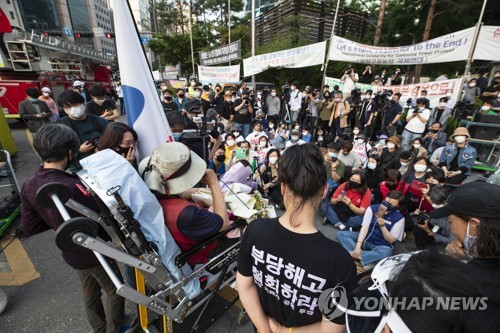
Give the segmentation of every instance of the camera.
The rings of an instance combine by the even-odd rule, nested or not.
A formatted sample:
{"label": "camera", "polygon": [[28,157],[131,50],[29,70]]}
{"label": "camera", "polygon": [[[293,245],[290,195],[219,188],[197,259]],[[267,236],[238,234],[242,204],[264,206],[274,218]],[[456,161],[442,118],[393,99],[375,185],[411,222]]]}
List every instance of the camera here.
{"label": "camera", "polygon": [[411,213],[410,212],[410,216],[415,224],[424,225],[426,221],[430,221],[431,217],[427,214],[423,212],[419,212],[419,214]]}
{"label": "camera", "polygon": [[99,139],[99,137],[91,137],[91,138],[87,140],[87,142],[95,146],[97,146]]}
{"label": "camera", "polygon": [[393,93],[392,90],[389,90],[385,89],[381,92],[379,92],[374,95],[374,99],[378,106],[379,105],[386,105]]}

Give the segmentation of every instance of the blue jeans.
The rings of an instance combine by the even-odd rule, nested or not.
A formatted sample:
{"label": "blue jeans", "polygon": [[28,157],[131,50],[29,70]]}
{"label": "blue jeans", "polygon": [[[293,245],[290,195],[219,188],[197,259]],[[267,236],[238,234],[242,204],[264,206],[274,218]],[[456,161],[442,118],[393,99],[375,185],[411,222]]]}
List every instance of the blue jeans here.
{"label": "blue jeans", "polygon": [[[327,220],[330,224],[335,225],[342,222],[336,213],[333,206],[327,198],[321,202],[320,209],[322,215],[326,217]],[[356,215],[347,219],[343,224],[348,227],[358,228],[362,225],[363,215]]]}
{"label": "blue jeans", "polygon": [[251,124],[243,124],[235,123],[235,129],[241,130],[240,131],[242,136],[245,138],[250,134],[251,128]]}
{"label": "blue jeans", "polygon": [[403,151],[406,151],[410,149],[410,144],[414,139],[419,138],[423,135],[410,132],[405,129],[402,134],[402,147]]}
{"label": "blue jeans", "polygon": [[[361,262],[364,267],[370,264],[375,263],[379,261],[392,255],[393,250],[392,247],[383,245],[375,246],[369,242],[365,240],[362,245]],[[358,240],[359,232],[343,231],[338,231],[336,234],[337,240],[347,251],[351,253],[355,249],[357,240]]]}

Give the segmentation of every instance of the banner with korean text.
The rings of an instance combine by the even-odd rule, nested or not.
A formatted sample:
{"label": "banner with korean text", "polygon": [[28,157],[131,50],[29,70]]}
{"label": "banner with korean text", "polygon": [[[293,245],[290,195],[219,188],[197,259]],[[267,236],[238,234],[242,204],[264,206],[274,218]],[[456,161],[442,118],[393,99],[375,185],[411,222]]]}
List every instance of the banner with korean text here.
{"label": "banner with korean text", "polygon": [[244,76],[246,77],[263,72],[264,71],[269,68],[276,67],[295,68],[299,68],[313,66],[323,64],[325,57],[326,45],[326,41],[313,44],[286,50],[269,53],[248,58],[243,60]]}
{"label": "banner with korean text", "polygon": [[332,40],[329,60],[368,64],[401,65],[407,65],[462,61],[468,58],[475,28],[470,28],[449,34],[420,43],[411,45],[395,47],[379,47],[362,44],[336,36]]}
{"label": "banner with korean text", "polygon": [[[375,93],[381,92],[384,90],[392,90],[393,93],[399,92],[401,95],[400,102],[404,103],[407,99],[412,97],[412,95],[419,96],[422,90],[427,90],[427,97],[430,101],[431,106],[437,106],[440,98],[445,96],[447,90],[452,90],[452,94],[451,98],[455,100],[455,101],[459,99],[460,91],[461,79],[452,79],[450,80],[436,81],[424,83],[409,84],[405,84],[393,86],[372,86],[372,85],[356,83],[356,88],[361,90],[363,92],[367,90],[371,90]],[[340,79],[334,78],[326,77],[325,84],[329,85],[331,91],[333,90],[333,86],[338,85],[341,92],[343,89],[343,83]]]}
{"label": "banner with korean text", "polygon": [[480,31],[477,42],[473,59],[480,60],[500,61],[500,26],[483,26]]}
{"label": "banner with korean text", "polygon": [[222,66],[218,67],[204,66],[198,66],[198,78],[200,82],[205,83],[217,83],[238,82],[240,79],[240,64],[232,66]]}
{"label": "banner with korean text", "polygon": [[222,63],[226,63],[233,60],[240,59],[241,57],[241,42],[239,39],[238,41],[219,47],[209,51],[200,51],[200,64],[204,66],[209,65],[214,65]]}

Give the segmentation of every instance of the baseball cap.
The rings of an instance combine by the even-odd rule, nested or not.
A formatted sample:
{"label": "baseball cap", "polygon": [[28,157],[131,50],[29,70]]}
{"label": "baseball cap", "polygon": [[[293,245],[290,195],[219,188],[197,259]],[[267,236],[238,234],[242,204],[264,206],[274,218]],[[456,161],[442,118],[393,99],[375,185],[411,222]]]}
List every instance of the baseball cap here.
{"label": "baseball cap", "polygon": [[73,87],[84,86],[84,82],[77,80],[73,82]]}
{"label": "baseball cap", "polygon": [[168,142],[160,145],[154,149],[152,155],[148,156],[141,161],[139,165],[139,172],[143,177],[145,182],[149,189],[156,191],[162,194],[166,194],[164,183],[172,195],[181,193],[191,188],[201,180],[207,168],[206,164],[202,158],[192,151],[185,145],[179,142]]}
{"label": "baseball cap", "polygon": [[473,217],[482,218],[500,219],[500,186],[487,183],[477,182],[465,184],[455,189],[449,197],[445,206],[432,211],[429,215],[433,218],[442,218],[454,213]]}
{"label": "baseball cap", "polygon": [[44,87],[40,90],[43,92],[46,92],[51,93],[51,92],[50,88],[46,87]]}
{"label": "baseball cap", "polygon": [[300,131],[299,130],[294,128],[294,129],[291,130],[291,134],[300,134]]}

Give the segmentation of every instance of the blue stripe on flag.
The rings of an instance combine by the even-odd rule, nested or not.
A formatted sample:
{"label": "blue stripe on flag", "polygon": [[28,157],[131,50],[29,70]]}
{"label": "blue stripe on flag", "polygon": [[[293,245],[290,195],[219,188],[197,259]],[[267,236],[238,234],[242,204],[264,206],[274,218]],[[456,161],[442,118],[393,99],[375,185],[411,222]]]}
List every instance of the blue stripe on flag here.
{"label": "blue stripe on flag", "polygon": [[140,116],[144,109],[145,103],[145,98],[143,93],[138,89],[134,87],[126,85],[122,85],[126,113],[128,124],[132,127],[135,122]]}

